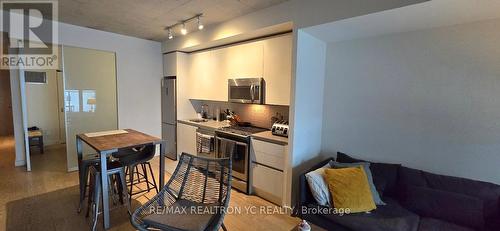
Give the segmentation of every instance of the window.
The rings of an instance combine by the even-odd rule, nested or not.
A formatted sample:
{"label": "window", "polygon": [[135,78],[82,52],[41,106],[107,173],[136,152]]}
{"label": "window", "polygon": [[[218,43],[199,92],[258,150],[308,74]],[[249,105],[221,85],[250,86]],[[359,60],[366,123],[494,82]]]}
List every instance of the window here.
{"label": "window", "polygon": [[85,112],[95,112],[96,108],[96,91],[94,90],[83,90],[82,93],[82,102],[83,106],[82,111]]}
{"label": "window", "polygon": [[64,99],[65,107],[65,111],[68,112],[79,112],[80,110],[80,103],[79,90],[65,90]]}
{"label": "window", "polygon": [[25,82],[28,84],[45,84],[47,83],[47,79],[46,72],[45,72],[26,71],[25,72]]}

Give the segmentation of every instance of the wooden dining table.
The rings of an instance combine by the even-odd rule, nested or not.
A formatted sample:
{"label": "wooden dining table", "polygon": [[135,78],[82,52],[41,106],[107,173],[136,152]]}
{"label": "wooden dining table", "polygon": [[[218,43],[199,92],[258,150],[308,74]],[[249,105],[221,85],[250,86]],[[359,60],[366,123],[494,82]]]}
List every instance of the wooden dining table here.
{"label": "wooden dining table", "polygon": [[[76,148],[79,162],[83,157],[83,143],[88,145],[97,152],[100,160],[100,169],[102,173],[107,173],[107,158],[121,149],[125,149],[147,145],[160,145],[160,172],[159,177],[160,189],[164,187],[165,167],[165,159],[164,161],[166,144],[165,140],[131,129],[122,129],[124,130],[107,131],[101,132],[80,134],[76,135]],[[110,227],[109,209],[108,180],[107,174],[101,174],[102,186],[103,217],[104,223],[104,228],[107,229]]]}

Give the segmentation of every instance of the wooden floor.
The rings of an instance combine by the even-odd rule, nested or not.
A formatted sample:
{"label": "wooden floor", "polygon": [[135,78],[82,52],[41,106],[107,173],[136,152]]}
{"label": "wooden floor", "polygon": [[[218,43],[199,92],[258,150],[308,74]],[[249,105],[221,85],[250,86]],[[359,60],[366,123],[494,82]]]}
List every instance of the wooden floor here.
{"label": "wooden floor", "polygon": [[[35,150],[32,154],[32,172],[26,172],[24,167],[14,167],[14,142],[12,137],[0,137],[0,230],[90,230],[90,222],[84,215],[76,212],[78,204],[78,172],[67,173],[66,168],[66,153],[64,145],[55,145],[47,147],[44,155]],[[228,230],[291,230],[300,220],[281,213],[283,210],[264,200],[254,196],[248,196],[233,190],[230,204],[233,213],[226,216],[225,223]],[[121,206],[111,212],[111,230],[134,230],[130,224],[126,210]],[[151,192],[133,197],[132,207],[136,207],[145,202],[156,193]],[[155,159],[152,163],[156,176],[158,176],[158,159]],[[169,162],[166,169],[170,169],[175,163]],[[97,227],[102,231],[102,226]]]}

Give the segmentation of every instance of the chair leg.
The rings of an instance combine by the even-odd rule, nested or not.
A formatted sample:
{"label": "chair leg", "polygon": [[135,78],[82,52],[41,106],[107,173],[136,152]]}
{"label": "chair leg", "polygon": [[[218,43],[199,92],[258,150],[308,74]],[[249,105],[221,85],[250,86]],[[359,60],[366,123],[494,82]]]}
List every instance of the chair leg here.
{"label": "chair leg", "polygon": [[224,231],[227,231],[227,229],[224,224],[223,222],[221,226]]}
{"label": "chair leg", "polygon": [[152,180],[153,180],[153,184],[156,191],[157,194],[159,192],[158,187],[156,183],[156,182],[153,172],[151,165],[149,162],[146,162],[146,163],[148,166],[151,176]]}
{"label": "chair leg", "polygon": [[[128,176],[128,172],[129,168],[128,166],[125,166],[125,176]],[[128,179],[129,181],[131,180],[129,179]]]}
{"label": "chair leg", "polygon": [[98,174],[96,174],[94,194],[94,198],[93,209],[94,210],[93,217],[93,222],[92,229],[93,231],[96,230],[97,223],[99,211],[101,188],[100,175]]}
{"label": "chair leg", "polygon": [[129,174],[130,183],[129,196],[129,202],[131,202],[133,186],[134,184],[134,168],[137,166],[130,166],[129,171],[130,171]]}
{"label": "chair leg", "polygon": [[123,184],[124,178],[124,173],[122,177],[122,171],[120,171],[118,175],[117,173],[118,180],[116,180],[117,189],[119,197],[119,201],[123,206],[124,202],[123,198],[124,192],[124,191],[128,191],[126,189],[126,183],[125,185]]}
{"label": "chair leg", "polygon": [[85,217],[89,217],[89,214],[92,204],[95,191],[95,183],[96,183],[94,179],[93,173],[90,178],[89,189],[87,204],[87,209]]}
{"label": "chair leg", "polygon": [[[120,181],[120,185],[121,197],[124,196],[125,196],[125,201],[129,215],[132,215],[130,201],[130,197],[126,190],[127,186],[125,178],[125,175],[124,171],[120,171],[119,174]],[[122,203],[123,205],[123,201],[122,199]]]}
{"label": "chair leg", "polygon": [[146,171],[145,163],[142,163],[140,164],[143,172],[144,178],[146,182],[147,188],[147,192],[150,192],[151,188],[150,184],[151,184],[148,178],[147,169]]}
{"label": "chair leg", "polygon": [[141,178],[139,172],[138,166],[136,164],[135,167],[135,171],[138,182],[139,184],[141,182]]}
{"label": "chair leg", "polygon": [[116,180],[114,176],[112,175],[108,175],[108,186],[109,192],[107,193],[111,192],[111,197],[113,205],[116,205],[116,192],[118,191],[116,185]]}
{"label": "chair leg", "polygon": [[80,185],[79,183],[80,197],[79,206],[77,210],[78,213],[80,213],[82,209],[83,202],[85,198],[86,190],[85,191],[88,181],[88,171],[89,169],[86,165],[85,167],[81,166],[80,165],[79,181]]}

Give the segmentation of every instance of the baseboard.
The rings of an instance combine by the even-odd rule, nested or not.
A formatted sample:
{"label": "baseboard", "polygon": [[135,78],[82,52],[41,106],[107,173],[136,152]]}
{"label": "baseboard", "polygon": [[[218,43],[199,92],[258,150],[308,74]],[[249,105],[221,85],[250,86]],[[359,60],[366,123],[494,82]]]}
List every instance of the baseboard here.
{"label": "baseboard", "polygon": [[15,163],[16,168],[17,167],[21,166],[25,166],[26,165],[26,161],[24,160],[16,160]]}
{"label": "baseboard", "polygon": [[76,166],[74,167],[68,168],[68,172],[72,172],[80,170],[78,168],[78,166]]}

